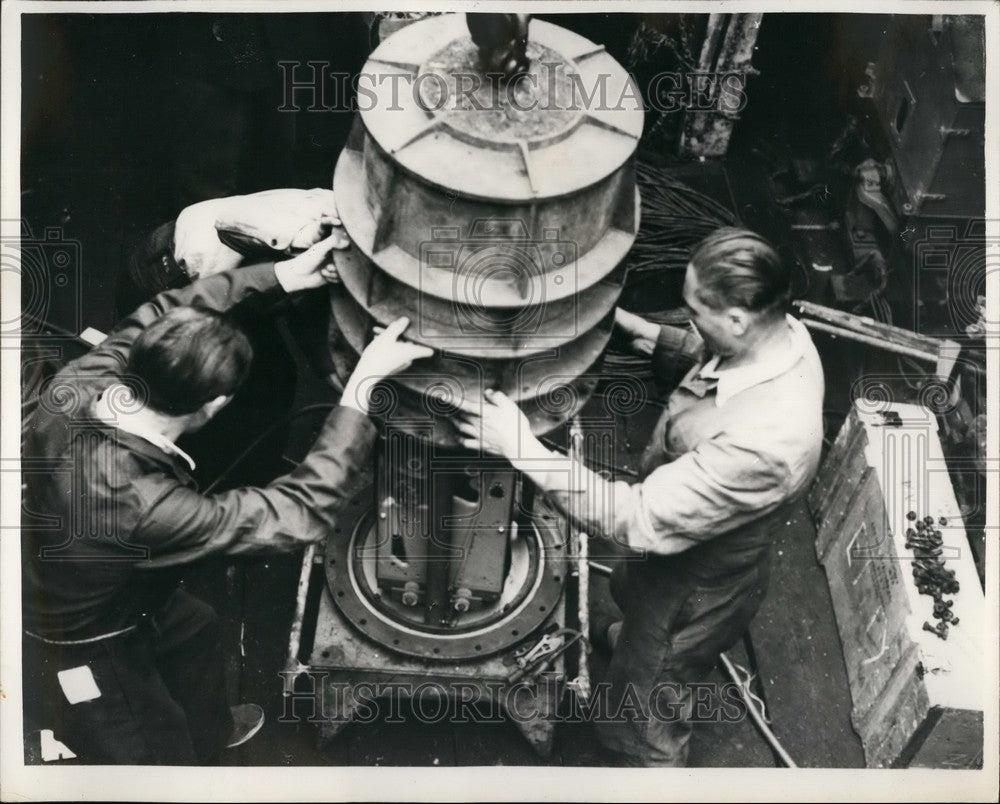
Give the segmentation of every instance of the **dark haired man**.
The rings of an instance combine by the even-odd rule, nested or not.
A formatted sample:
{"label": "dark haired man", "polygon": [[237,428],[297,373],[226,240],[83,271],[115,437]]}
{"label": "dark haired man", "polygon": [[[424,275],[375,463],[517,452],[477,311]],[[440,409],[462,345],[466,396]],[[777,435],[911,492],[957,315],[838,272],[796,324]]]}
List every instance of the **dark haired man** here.
{"label": "dark haired man", "polygon": [[545,448],[531,433],[528,422],[513,400],[494,392],[480,418],[462,423],[466,446],[504,455],[589,533],[601,533],[645,555],[622,563],[612,576],[612,593],[625,618],[593,628],[594,638],[611,646],[609,711],[635,714],[597,723],[598,739],[622,761],[643,766],[686,764],[692,702],[688,684],[699,679],[747,628],[765,595],[769,576],[771,533],[790,503],[808,485],[817,468],[822,442],[823,375],[818,356],[805,327],[785,312],[790,292],[788,270],[765,240],[748,230],[729,228],[714,232],[695,249],[686,273],[684,295],[694,332],[659,326],[620,309],[615,319],[637,350],[652,357],[654,369],[668,369],[679,357],[696,361],[669,399],[644,455],[638,484],[607,481]]}
{"label": "dark haired man", "polygon": [[84,762],[99,764],[204,764],[216,761],[222,749],[247,740],[263,723],[263,711],[252,703],[228,708],[217,618],[212,609],[178,587],[178,568],[208,555],[290,550],[325,537],[337,512],[363,479],[376,429],[368,417],[367,385],[403,369],[432,350],[399,340],[408,323],[404,318],[389,325],[367,348],[307,457],[295,470],[262,488],[245,487],[210,496],[200,494],[192,480],[193,460],[174,443],[182,434],[198,431],[225,406],[244,380],[253,354],[249,342],[228,317],[236,304],[320,287],[337,276],[328,252],[348,245],[345,234],[338,232],[291,259],[226,271],[161,294],[129,316],[97,349],[65,366],[43,390],[24,454],[31,464],[49,466],[48,474],[29,478],[24,508],[45,519],[25,523],[23,541],[24,686],[26,718],[50,730]]}
{"label": "dark haired man", "polygon": [[[115,282],[116,311],[121,319],[162,291],[176,289],[225,270],[295,254],[317,243],[339,223],[332,189],[279,188],[246,195],[207,199],[184,208],[178,216],[132,242]],[[254,356],[247,378],[232,401],[194,436],[184,435],[177,444],[196,460],[195,480],[206,487],[230,467],[221,487],[264,484],[281,465],[288,429],[280,426],[255,448],[249,459],[230,466],[245,446],[233,433],[262,431],[292,411],[299,369],[285,338],[285,328],[316,369],[327,375],[329,367],[315,363],[315,357],[325,358],[328,304],[323,294],[295,294],[289,298],[268,299],[241,306],[236,312],[241,330],[250,340]]]}

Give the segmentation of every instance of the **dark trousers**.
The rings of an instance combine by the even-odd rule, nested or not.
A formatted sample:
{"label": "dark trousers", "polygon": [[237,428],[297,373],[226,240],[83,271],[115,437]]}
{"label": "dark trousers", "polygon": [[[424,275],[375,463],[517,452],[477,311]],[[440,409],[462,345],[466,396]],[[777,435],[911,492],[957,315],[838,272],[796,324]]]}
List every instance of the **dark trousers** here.
{"label": "dark trousers", "polygon": [[769,565],[766,555],[757,564],[734,575],[708,580],[691,576],[669,558],[653,556],[619,565],[611,578],[611,590],[616,603],[624,614],[623,624],[609,664],[609,717],[595,724],[600,743],[633,766],[686,766],[691,731],[692,699],[688,684],[705,679],[721,652],[731,647],[745,632],[766,594]]}
{"label": "dark trousers", "polygon": [[[187,765],[215,764],[233,729],[226,692],[222,647],[217,615],[210,606],[179,589],[166,605],[136,631],[84,645],[53,645],[24,636],[24,665],[25,729],[50,729],[85,764]],[[58,671],[88,666],[101,696],[71,705],[58,681]]]}

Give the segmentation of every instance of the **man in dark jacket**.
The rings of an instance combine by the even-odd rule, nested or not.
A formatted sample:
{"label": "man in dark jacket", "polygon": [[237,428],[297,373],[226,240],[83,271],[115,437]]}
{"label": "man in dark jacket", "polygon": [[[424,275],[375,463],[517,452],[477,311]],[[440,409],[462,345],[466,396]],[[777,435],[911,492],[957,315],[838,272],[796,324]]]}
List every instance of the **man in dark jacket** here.
{"label": "man in dark jacket", "polygon": [[178,568],[209,555],[291,550],[326,536],[336,515],[364,477],[376,428],[368,417],[367,386],[430,354],[430,349],[398,340],[408,321],[395,321],[370,344],[307,457],[297,469],[262,488],[243,487],[210,497],[199,493],[191,477],[193,462],[174,442],[184,433],[196,432],[227,404],[246,376],[253,350],[228,316],[237,305],[318,287],[337,278],[328,253],[348,243],[340,231],[290,260],[230,270],[161,294],[132,314],[95,350],[64,367],[42,391],[34,423],[25,445],[25,457],[36,467],[44,460],[48,473],[33,475],[25,492],[25,509],[44,518],[23,529],[24,680],[26,720],[35,716],[86,763],[192,764],[216,762],[222,749],[243,742],[260,728],[264,712],[253,704],[228,708],[216,613],[178,586]]}
{"label": "man in dark jacket", "polygon": [[[196,280],[238,267],[294,255],[321,240],[339,223],[332,189],[277,188],[248,195],[209,199],[184,208],[179,215],[138,239],[129,250],[116,279],[116,312],[121,319],[162,291],[181,288]],[[218,481],[220,490],[246,485],[264,485],[283,467],[289,429],[270,425],[291,413],[299,370],[282,331],[286,329],[324,378],[329,372],[326,350],[329,301],[325,292],[295,294],[289,298],[267,299],[268,304],[241,305],[237,312],[241,329],[249,339],[254,353],[247,378],[228,406],[195,434],[183,435],[178,443],[198,464],[192,475],[202,488]],[[246,446],[244,440],[232,438],[234,432],[256,433],[267,429],[269,434],[246,458],[233,465]]]}

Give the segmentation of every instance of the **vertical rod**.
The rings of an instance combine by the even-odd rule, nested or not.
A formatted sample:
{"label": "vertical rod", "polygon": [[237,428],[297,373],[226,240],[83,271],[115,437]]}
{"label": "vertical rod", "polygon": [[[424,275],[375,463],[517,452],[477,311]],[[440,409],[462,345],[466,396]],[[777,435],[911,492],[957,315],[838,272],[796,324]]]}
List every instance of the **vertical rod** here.
{"label": "vertical rod", "polygon": [[[572,516],[567,521],[570,535],[571,547],[576,563],[578,586],[578,626],[585,639],[580,639],[580,654],[578,664],[578,673],[573,685],[581,699],[586,700],[590,697],[591,687],[586,646],[589,632],[589,538],[586,532],[576,530]],[[579,475],[583,466],[583,435],[579,417],[575,415],[571,423],[569,436],[570,456],[572,460],[571,471],[573,475],[571,489],[581,489],[582,485]]]}
{"label": "vertical rod", "polygon": [[305,548],[297,589],[296,606],[290,633],[287,658],[285,668],[283,695],[288,696],[293,692],[295,678],[309,668],[300,662],[299,655],[304,616],[307,596],[312,569],[316,554],[316,543],[311,543]]}
{"label": "vertical rod", "polygon": [[425,583],[425,623],[435,625],[447,625],[452,615],[449,595],[451,547],[451,528],[446,524],[451,520],[454,483],[453,476],[445,472],[435,472],[428,466],[431,498],[430,504]]}

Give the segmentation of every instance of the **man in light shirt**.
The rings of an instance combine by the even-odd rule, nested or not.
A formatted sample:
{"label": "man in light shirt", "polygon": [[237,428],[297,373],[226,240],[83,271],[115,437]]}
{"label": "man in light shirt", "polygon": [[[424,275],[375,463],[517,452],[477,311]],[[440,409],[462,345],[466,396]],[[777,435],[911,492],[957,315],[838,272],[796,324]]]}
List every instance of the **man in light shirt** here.
{"label": "man in light shirt", "polygon": [[639,483],[611,482],[547,449],[535,437],[516,403],[499,392],[488,393],[481,418],[461,423],[466,446],[505,456],[584,530],[613,539],[638,554],[615,569],[611,591],[625,618],[619,622],[595,621],[594,640],[611,646],[609,712],[614,714],[626,700],[638,704],[638,717],[611,718],[597,724],[598,739],[623,763],[645,766],[686,765],[692,704],[689,683],[703,679],[719,655],[743,635],[767,592],[773,529],[783,521],[786,510],[811,481],[818,466],[822,444],[823,373],[817,353],[805,326],[785,313],[791,292],[789,272],[769,243],[746,229],[726,228],[713,233],[694,250],[685,278],[684,294],[694,332],[655,324],[619,309],[615,319],[636,350],[651,356],[655,374],[686,357],[695,363],[670,396],[643,456]]}

